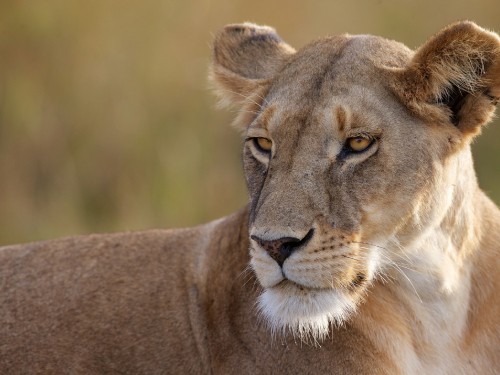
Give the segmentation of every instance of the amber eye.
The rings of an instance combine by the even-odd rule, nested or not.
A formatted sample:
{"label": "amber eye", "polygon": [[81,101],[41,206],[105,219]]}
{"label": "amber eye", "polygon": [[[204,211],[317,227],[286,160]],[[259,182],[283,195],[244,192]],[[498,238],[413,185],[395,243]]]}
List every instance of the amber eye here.
{"label": "amber eye", "polygon": [[258,138],[254,138],[254,142],[258,149],[263,152],[265,153],[269,153],[271,151],[272,147],[272,141],[266,138],[260,137],[256,137]]}
{"label": "amber eye", "polygon": [[348,138],[347,140],[347,144],[352,151],[357,152],[361,152],[365,150],[372,144],[372,140],[368,138],[359,136],[360,137],[356,137]]}

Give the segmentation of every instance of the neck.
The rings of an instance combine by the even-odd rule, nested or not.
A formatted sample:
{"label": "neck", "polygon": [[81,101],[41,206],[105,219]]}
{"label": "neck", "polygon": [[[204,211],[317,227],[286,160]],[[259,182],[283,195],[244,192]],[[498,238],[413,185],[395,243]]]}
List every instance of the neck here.
{"label": "neck", "polygon": [[482,226],[481,215],[478,215],[478,208],[481,204],[481,197],[472,165],[471,151],[467,149],[446,162],[446,166],[436,174],[437,178],[429,183],[432,184],[432,194],[426,194],[418,204],[419,208],[400,232],[395,235],[395,242],[399,244],[399,249],[395,249],[398,258],[397,262],[405,267],[405,274],[400,274],[397,278],[413,284],[414,294],[418,293],[421,299],[429,300],[436,299],[442,300],[444,296],[451,296],[461,293],[460,289],[464,287],[464,278],[469,278],[469,259],[478,247],[482,232]]}
{"label": "neck", "polygon": [[[472,263],[471,259],[479,246],[482,229],[482,222],[478,212],[482,195],[478,190],[476,179],[472,167],[471,153],[467,150],[453,158],[432,183],[439,193],[426,196],[419,203],[419,207],[429,207],[426,213],[416,210],[412,217],[392,239],[393,246],[389,245],[391,261],[386,275],[390,282],[375,285],[358,317],[368,316],[366,320],[358,323],[366,328],[365,332],[375,325],[387,333],[368,333],[382,345],[392,347],[395,356],[402,356],[406,359],[400,362],[404,373],[410,373],[419,368],[425,373],[445,373],[445,367],[458,360],[458,346],[465,331],[470,301]],[[380,303],[388,303],[391,307],[385,318],[377,316],[376,309],[389,310]],[[400,340],[382,343],[380,337],[394,337],[398,335]]]}

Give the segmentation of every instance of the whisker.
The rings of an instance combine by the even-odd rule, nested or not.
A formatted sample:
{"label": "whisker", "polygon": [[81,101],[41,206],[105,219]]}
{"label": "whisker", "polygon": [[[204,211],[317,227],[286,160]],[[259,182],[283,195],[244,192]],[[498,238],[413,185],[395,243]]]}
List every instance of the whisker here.
{"label": "whisker", "polygon": [[394,245],[398,247],[399,251],[400,250],[402,255],[406,257],[409,262],[411,262],[411,260],[408,255],[408,253],[406,250],[395,237],[391,237],[390,239],[389,237],[389,241],[394,244]]}
{"label": "whisker", "polygon": [[[404,250],[404,248],[396,241],[398,240],[393,240],[395,245],[400,249],[402,254],[396,253],[398,252],[391,251],[386,247],[364,242],[353,242],[356,243],[363,244],[375,247],[382,249],[391,254],[391,256],[393,255],[409,263],[408,264],[404,266],[400,264],[398,265],[409,270],[414,271],[420,273],[427,273],[427,269],[420,269],[414,268],[414,265],[412,261],[409,257]],[[371,250],[368,248],[364,247],[360,247],[360,249],[367,250]],[[379,253],[383,255],[385,254],[383,253]],[[389,259],[391,258],[387,258],[385,259]],[[391,261],[393,261],[392,258]]]}
{"label": "whisker", "polygon": [[423,302],[414,285],[410,278],[408,277],[396,262],[395,262],[386,255],[382,253],[380,254],[385,257],[385,258],[389,263],[391,265],[408,281],[421,303],[423,303]]}
{"label": "whisker", "polygon": [[247,265],[243,271],[236,277],[238,278],[243,277],[248,275],[252,270],[250,265]]}
{"label": "whisker", "polygon": [[[421,303],[423,303],[423,302],[414,285],[410,278],[409,278],[397,263],[386,254],[383,252],[378,253],[388,262],[388,264],[398,271],[408,282],[412,288]],[[372,246],[377,247],[386,251],[386,252],[390,251],[387,248],[369,243],[359,242],[354,242],[357,243]],[[422,272],[412,268],[401,265],[404,268],[410,271],[412,271],[422,273]],[[371,250],[368,248],[364,247],[360,247],[361,249],[366,250]],[[396,254],[392,252],[391,254]]]}
{"label": "whisker", "polygon": [[238,275],[238,278],[243,278],[244,281],[242,287],[246,287],[248,283],[253,280],[253,283],[251,289],[253,291],[257,291],[258,287],[257,279],[254,276],[253,271],[250,265],[247,265],[243,271]]}
{"label": "whisker", "polygon": [[[379,248],[396,255],[400,256],[402,256],[398,254],[390,251],[387,247],[382,246],[373,244],[372,243],[362,242],[353,241],[353,243],[357,243],[365,245],[367,245]],[[408,256],[405,251],[405,249],[401,246],[397,240],[393,239],[391,239],[391,241],[395,241],[394,243],[402,253],[409,262],[411,262],[410,258]]]}

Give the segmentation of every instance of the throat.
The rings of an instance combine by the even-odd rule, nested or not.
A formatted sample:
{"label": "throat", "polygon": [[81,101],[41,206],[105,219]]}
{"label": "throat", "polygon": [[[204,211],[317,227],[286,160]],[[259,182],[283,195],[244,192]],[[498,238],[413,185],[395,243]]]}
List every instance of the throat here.
{"label": "throat", "polygon": [[471,273],[471,265],[465,261],[449,236],[441,231],[435,231],[432,236],[423,241],[406,256],[404,260],[399,262],[398,268],[390,271],[389,277],[394,280],[394,295],[402,306],[406,306],[409,314],[426,331],[442,332],[447,331],[452,336],[460,334],[465,323],[468,311]]}
{"label": "throat", "polygon": [[[461,281],[457,283],[444,280],[450,277],[442,272],[427,273],[414,264],[414,271],[401,267],[401,272],[396,271],[388,276],[388,282],[376,282],[353,322],[382,352],[386,352],[400,368],[401,373],[410,374],[426,373],[433,374],[447,373],[447,369],[451,368],[460,361],[460,344],[466,334],[470,302],[469,300],[471,284],[469,266],[453,270]],[[448,288],[447,283],[453,284],[453,288]]]}
{"label": "throat", "polygon": [[[421,234],[412,241],[402,246],[404,253],[400,253],[394,263],[398,264],[389,270],[389,278],[394,280],[394,295],[406,309],[422,332],[428,332],[428,336],[432,336],[433,332],[441,334],[446,331],[446,337],[451,338],[461,335],[466,322],[469,305],[469,298],[471,285],[472,257],[478,247],[478,240],[480,236],[480,230],[470,201],[460,192],[456,192],[450,207],[440,221],[425,230],[421,230]],[[433,341],[430,337],[424,338],[442,345],[444,337]]]}
{"label": "throat", "polygon": [[472,161],[469,152],[464,152],[448,165],[431,184],[433,193],[429,194],[418,203],[418,207],[408,221],[394,235],[393,241],[398,247],[392,246],[393,260],[400,266],[395,277],[401,286],[409,288],[408,293],[418,294],[417,298],[423,302],[442,301],[460,299],[464,288],[467,293],[469,287],[471,258],[479,246],[479,242],[482,234],[480,209],[481,203],[481,196],[474,173],[470,165]]}
{"label": "throat", "polygon": [[[361,307],[358,322],[372,339],[385,348],[389,347],[395,358],[407,357],[405,373],[414,373],[410,369],[420,368],[423,373],[440,373],[447,366],[460,359],[460,344],[466,332],[471,300],[470,301],[473,267],[473,260],[477,253],[482,232],[481,207],[481,194],[478,190],[474,176],[455,174],[456,179],[443,179],[442,194],[433,196],[420,206],[430,207],[429,211],[415,215],[415,219],[403,226],[383,247],[391,250],[383,255],[390,258],[383,268],[366,301]],[[383,337],[399,337],[391,343]]]}
{"label": "throat", "polygon": [[398,265],[387,269],[384,275],[379,277],[368,294],[353,323],[367,335],[381,351],[387,352],[400,367],[402,373],[408,374],[429,373],[447,373],[447,368],[451,368],[460,361],[460,344],[466,334],[470,303],[471,277],[472,267],[470,263],[464,260],[449,233],[439,227],[428,232],[426,237],[417,242],[410,248],[406,248],[407,254],[399,258]]}

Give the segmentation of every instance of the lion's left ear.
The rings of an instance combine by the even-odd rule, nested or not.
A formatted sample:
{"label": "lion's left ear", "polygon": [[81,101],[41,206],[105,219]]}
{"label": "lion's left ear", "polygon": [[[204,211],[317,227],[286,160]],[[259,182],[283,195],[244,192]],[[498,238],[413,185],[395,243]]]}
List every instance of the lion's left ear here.
{"label": "lion's left ear", "polygon": [[407,67],[396,71],[396,79],[391,81],[393,90],[410,109],[425,120],[437,123],[453,123],[465,136],[471,136],[479,133],[482,125],[490,121],[500,96],[500,40],[499,36],[478,26],[472,22],[465,21],[452,24],[439,32],[418,49]]}

